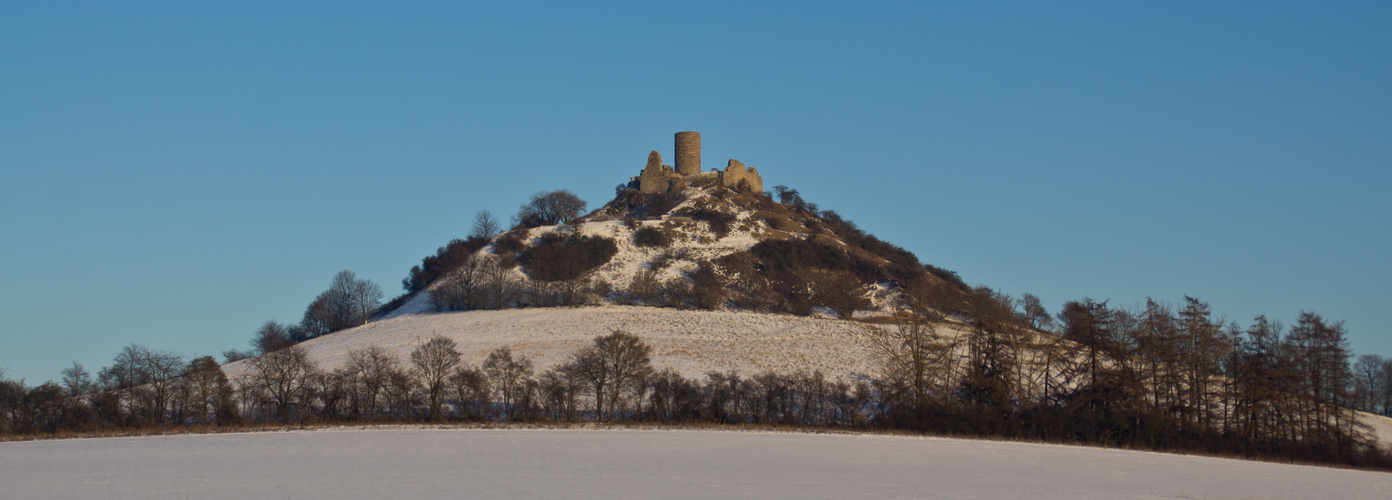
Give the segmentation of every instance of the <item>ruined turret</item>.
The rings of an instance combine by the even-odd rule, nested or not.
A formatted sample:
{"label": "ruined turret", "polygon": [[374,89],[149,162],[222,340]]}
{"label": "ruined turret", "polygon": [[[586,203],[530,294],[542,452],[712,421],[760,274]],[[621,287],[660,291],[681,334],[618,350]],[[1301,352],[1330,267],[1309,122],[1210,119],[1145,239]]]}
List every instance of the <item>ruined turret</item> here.
{"label": "ruined turret", "polygon": [[675,133],[675,162],[676,172],[684,176],[701,173],[701,138],[699,132],[689,131]]}

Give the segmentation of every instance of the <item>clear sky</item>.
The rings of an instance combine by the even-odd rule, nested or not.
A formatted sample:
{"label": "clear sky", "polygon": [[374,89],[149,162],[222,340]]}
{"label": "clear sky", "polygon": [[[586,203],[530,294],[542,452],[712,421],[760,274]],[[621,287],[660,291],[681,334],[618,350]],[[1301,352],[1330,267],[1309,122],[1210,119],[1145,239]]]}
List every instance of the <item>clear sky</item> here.
{"label": "clear sky", "polygon": [[338,270],[351,269],[396,295],[409,268],[452,238],[463,237],[480,208],[507,218],[532,192],[568,187],[597,208],[658,149],[670,163],[674,131],[701,131],[707,168],[734,157],[760,170],[767,186],[784,184],[970,283],[1040,295],[1051,309],[1086,296],[1122,304],[1197,296],[1245,327],[1258,312],[1290,322],[1302,309],[1345,321],[1355,351],[1392,356],[1392,2],[679,2],[440,2],[12,2],[0,4],[0,366],[33,384],[54,378],[74,360],[95,372],[130,342],[199,356],[247,346],[253,331],[268,318],[293,323]]}

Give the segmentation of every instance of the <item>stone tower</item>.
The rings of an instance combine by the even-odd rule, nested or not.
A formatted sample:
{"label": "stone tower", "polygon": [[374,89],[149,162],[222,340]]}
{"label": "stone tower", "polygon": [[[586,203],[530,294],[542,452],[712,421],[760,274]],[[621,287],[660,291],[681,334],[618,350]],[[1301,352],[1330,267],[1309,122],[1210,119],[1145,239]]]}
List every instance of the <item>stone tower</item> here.
{"label": "stone tower", "polygon": [[675,172],[682,175],[696,174],[701,172],[701,138],[699,132],[689,131],[675,133]]}

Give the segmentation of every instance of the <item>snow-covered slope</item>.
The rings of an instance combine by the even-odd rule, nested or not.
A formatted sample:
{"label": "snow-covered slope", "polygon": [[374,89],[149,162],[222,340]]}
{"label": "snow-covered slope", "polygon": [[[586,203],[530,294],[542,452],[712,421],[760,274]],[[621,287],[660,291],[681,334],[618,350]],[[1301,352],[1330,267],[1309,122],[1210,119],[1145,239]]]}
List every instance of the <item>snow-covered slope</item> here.
{"label": "snow-covered slope", "polygon": [[1392,494],[1392,474],[1108,449],[953,439],[886,436],[693,431],[393,429],[306,431],[0,443],[0,496],[7,498],[657,498],[714,497],[769,498],[1004,498],[1073,499],[1182,498],[1383,499]]}
{"label": "snow-covered slope", "polygon": [[[684,231],[676,232],[671,243],[663,248],[638,246],[633,243],[633,234],[639,227],[659,227],[664,221],[638,221],[636,228],[629,228],[620,220],[607,220],[567,225],[538,227],[528,231],[524,243],[531,245],[538,239],[557,232],[570,232],[585,236],[601,236],[615,240],[618,251],[610,261],[594,271],[590,278],[591,282],[604,281],[619,288],[625,288],[638,273],[663,256],[670,256],[671,265],[657,269],[657,280],[664,281],[681,277],[696,268],[696,260],[711,260],[739,251],[747,250],[757,242],[755,233],[745,230],[733,230],[724,237],[718,237],[705,229],[704,225],[691,223]],[[396,310],[386,314],[385,319],[431,311],[427,293],[421,293]],[[489,247],[481,252],[491,253],[493,248]],[[519,278],[525,279],[525,275],[518,274]]]}
{"label": "snow-covered slope", "polygon": [[[820,370],[830,379],[856,379],[874,372],[876,358],[868,337],[874,326],[840,320],[728,311],[701,311],[631,306],[603,306],[572,308],[542,308],[401,315],[301,343],[322,368],[331,369],[346,362],[348,350],[376,345],[397,353],[403,361],[415,347],[438,334],[457,341],[465,363],[479,365],[490,350],[509,345],[515,353],[531,357],[539,370],[563,361],[574,351],[598,336],[619,328],[637,335],[652,347],[653,364],[658,368],[671,367],[689,377],[699,377],[710,371],[737,371],[748,376],[767,369],[783,373]],[[247,361],[240,361],[223,367],[230,378],[243,374]]]}
{"label": "snow-covered slope", "polygon": [[[633,219],[617,200],[573,223],[508,231],[507,237],[517,238],[524,246],[534,245],[542,238],[560,233],[612,239],[618,250],[608,262],[593,270],[585,279],[591,284],[607,283],[613,291],[607,296],[591,298],[598,304],[626,303],[618,299],[643,269],[653,269],[659,282],[688,278],[701,261],[713,261],[732,254],[748,251],[758,243],[770,239],[813,238],[856,252],[829,230],[811,231],[802,224],[812,225],[816,216],[804,213],[796,215],[803,222],[789,222],[788,231],[773,228],[764,218],[777,211],[758,208],[759,204],[778,207],[782,215],[793,214],[784,207],[761,198],[733,193],[720,188],[689,186],[680,193],[683,200],[658,218],[645,220]],[[899,303],[898,289],[888,283],[866,283],[871,306],[859,315],[890,314]],[[405,304],[385,315],[386,319],[432,311],[428,290],[441,286],[441,280],[432,284]],[[730,218],[724,233],[715,232],[711,223],[691,219],[689,210],[720,213]],[[640,246],[635,243],[635,233],[644,228],[661,230],[669,240],[661,246]],[[731,283],[743,278],[718,267],[716,271]],[[481,255],[498,255],[496,243],[479,250]],[[529,278],[519,268],[513,276],[525,286]],[[874,256],[861,256],[871,261],[885,260]]]}

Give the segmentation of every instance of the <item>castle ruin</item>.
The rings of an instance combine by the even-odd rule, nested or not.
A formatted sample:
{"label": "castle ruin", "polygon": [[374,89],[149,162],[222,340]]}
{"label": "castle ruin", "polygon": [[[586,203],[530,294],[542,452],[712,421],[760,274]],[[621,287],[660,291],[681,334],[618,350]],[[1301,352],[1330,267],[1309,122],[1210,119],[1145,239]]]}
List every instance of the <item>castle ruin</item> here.
{"label": "castle ruin", "polygon": [[730,159],[724,171],[701,172],[701,140],[699,132],[689,131],[675,133],[675,158],[676,168],[662,164],[661,154],[655,150],[650,152],[646,165],[639,175],[631,178],[630,187],[634,187],[645,193],[664,193],[679,185],[683,185],[689,179],[704,177],[714,177],[719,184],[733,190],[746,189],[755,192],[763,192],[762,179],[756,168],[748,168],[738,160]]}

